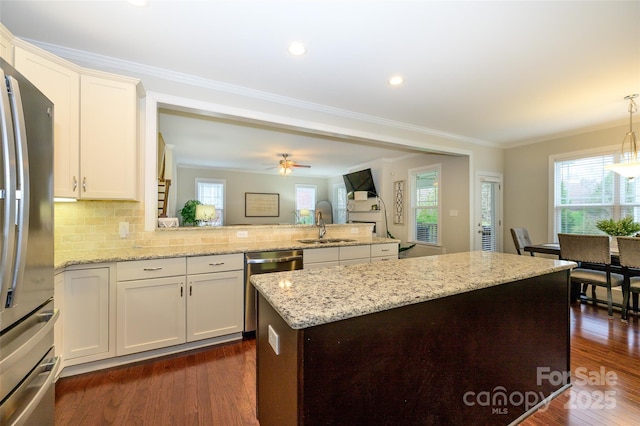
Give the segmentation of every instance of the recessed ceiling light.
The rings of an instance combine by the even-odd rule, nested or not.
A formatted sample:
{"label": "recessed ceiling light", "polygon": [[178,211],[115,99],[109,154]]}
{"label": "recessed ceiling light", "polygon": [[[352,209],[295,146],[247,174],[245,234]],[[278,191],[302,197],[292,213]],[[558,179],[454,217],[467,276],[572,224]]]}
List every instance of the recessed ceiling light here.
{"label": "recessed ceiling light", "polygon": [[306,49],[304,45],[302,43],[298,42],[294,42],[289,45],[288,50],[288,51],[291,55],[298,56],[304,55],[306,53]]}
{"label": "recessed ceiling light", "polygon": [[404,78],[402,76],[396,75],[398,76],[393,76],[388,80],[388,84],[393,85],[391,86],[396,86],[400,85],[404,82]]}

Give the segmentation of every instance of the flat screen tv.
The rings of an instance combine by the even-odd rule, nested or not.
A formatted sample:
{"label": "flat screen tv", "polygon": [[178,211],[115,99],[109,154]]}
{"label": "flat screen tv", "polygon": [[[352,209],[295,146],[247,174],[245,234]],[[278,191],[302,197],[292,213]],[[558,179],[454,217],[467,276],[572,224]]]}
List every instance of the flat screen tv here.
{"label": "flat screen tv", "polygon": [[343,175],[343,178],[349,198],[353,198],[355,191],[367,191],[369,196],[377,196],[377,194],[370,167],[369,169],[367,169]]}

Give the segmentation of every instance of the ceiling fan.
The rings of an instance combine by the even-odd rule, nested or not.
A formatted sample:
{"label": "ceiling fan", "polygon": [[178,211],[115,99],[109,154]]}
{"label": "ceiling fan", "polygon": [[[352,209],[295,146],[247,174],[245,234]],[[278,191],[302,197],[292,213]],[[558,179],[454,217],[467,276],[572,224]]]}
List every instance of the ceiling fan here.
{"label": "ceiling fan", "polygon": [[282,175],[287,175],[292,172],[294,167],[303,168],[310,168],[310,165],[305,165],[296,163],[293,161],[288,159],[289,155],[290,154],[284,153],[280,155],[282,155],[283,159],[279,161],[278,168],[278,172]]}

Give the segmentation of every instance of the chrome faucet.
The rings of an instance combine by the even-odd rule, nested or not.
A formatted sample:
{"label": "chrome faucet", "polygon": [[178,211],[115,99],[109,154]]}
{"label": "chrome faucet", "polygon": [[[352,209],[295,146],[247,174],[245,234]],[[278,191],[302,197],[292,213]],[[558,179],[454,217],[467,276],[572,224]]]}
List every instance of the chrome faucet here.
{"label": "chrome faucet", "polygon": [[319,238],[323,238],[326,234],[326,230],[325,223],[322,217],[322,213],[323,212],[319,211],[316,214],[316,224],[319,228]]}

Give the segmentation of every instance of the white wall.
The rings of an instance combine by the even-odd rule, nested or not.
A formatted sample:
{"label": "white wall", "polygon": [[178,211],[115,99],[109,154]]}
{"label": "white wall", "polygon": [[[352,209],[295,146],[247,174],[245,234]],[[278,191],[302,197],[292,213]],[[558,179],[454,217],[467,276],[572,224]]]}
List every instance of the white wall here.
{"label": "white wall", "polygon": [[549,222],[549,212],[553,206],[550,198],[549,180],[551,176],[549,168],[549,156],[592,149],[610,147],[619,148],[623,137],[628,131],[628,127],[623,126],[554,139],[539,143],[509,149],[505,150],[504,197],[504,252],[516,253],[509,229],[513,227],[524,227],[528,229],[534,243],[541,243],[551,241],[553,237],[550,233],[554,225]]}
{"label": "white wall", "polygon": [[[183,207],[186,201],[196,198],[195,187],[195,178],[220,179],[226,179],[226,198],[225,215],[226,225],[244,224],[293,224],[295,218],[293,212],[295,208],[295,184],[316,185],[317,189],[317,201],[328,200],[327,179],[297,177],[294,173],[286,177],[278,175],[270,175],[254,173],[246,173],[208,168],[177,167],[177,183],[174,188],[177,194],[176,217],[180,217],[177,212]],[[278,193],[280,204],[280,216],[259,218],[253,217],[245,217],[245,192],[270,193]]]}
{"label": "white wall", "polygon": [[[181,75],[174,78],[171,73],[138,67],[124,66],[121,70],[115,62],[102,62],[97,58],[87,58],[86,62],[73,58],[80,65],[141,79],[147,92],[145,140],[142,155],[144,159],[145,176],[144,201],[149,207],[145,217],[145,230],[155,229],[155,206],[154,201],[156,190],[150,170],[154,169],[157,128],[157,105],[170,105],[263,121],[345,136],[375,140],[436,152],[450,153],[467,156],[468,166],[466,177],[474,176],[476,170],[503,174],[503,152],[500,147],[413,126],[407,123],[394,122],[358,114],[345,114],[341,110],[254,91]],[[470,229],[470,221],[474,214],[468,214],[469,221],[462,229],[469,234],[462,238],[456,227],[451,235],[454,241],[447,241],[447,249],[452,251],[467,250],[472,247],[473,239]],[[474,194],[466,192],[469,198],[459,210],[474,211]],[[381,190],[387,199],[392,196],[392,180]]]}
{"label": "white wall", "polygon": [[[385,176],[384,199],[388,209],[387,217],[390,233],[404,242],[408,241],[410,197],[408,190],[408,170],[431,165],[440,164],[442,174],[440,182],[442,191],[441,220],[441,246],[419,245],[409,250],[406,255],[410,257],[466,251],[470,249],[469,241],[471,214],[472,209],[469,203],[471,196],[470,188],[471,182],[469,177],[470,163],[470,156],[454,156],[431,154],[411,155],[400,160],[387,163],[385,169]],[[393,181],[405,180],[404,224],[393,224],[393,218],[394,204]],[[449,215],[453,210],[457,211],[457,216]]]}

